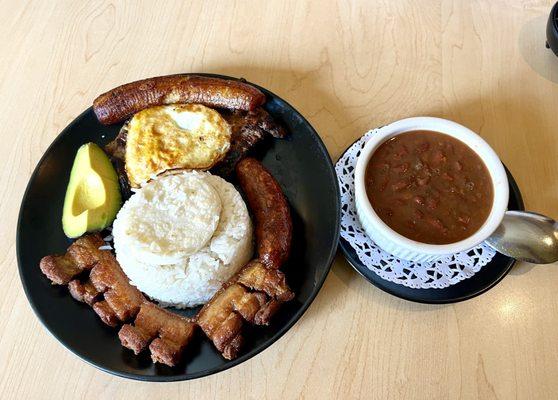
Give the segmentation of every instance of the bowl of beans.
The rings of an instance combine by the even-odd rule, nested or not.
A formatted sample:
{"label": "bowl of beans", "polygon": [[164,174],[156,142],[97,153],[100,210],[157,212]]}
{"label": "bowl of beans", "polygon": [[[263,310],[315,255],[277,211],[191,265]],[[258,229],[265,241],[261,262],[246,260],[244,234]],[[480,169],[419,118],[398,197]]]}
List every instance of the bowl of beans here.
{"label": "bowl of beans", "polygon": [[382,249],[400,258],[420,262],[433,261],[447,255],[471,249],[486,240],[499,225],[502,220],[508,204],[508,182],[504,167],[493,149],[478,135],[466,127],[448,120],[430,117],[415,117],[401,120],[382,127],[369,139],[358,158],[355,173],[355,202],[358,217],[367,235]]}

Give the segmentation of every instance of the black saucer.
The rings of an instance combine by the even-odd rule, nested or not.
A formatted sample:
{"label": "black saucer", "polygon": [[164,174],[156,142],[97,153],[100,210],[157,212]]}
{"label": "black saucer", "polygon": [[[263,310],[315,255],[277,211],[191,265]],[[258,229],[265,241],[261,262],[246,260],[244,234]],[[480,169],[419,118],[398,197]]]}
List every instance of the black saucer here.
{"label": "black saucer", "polygon": [[[492,260],[473,276],[458,283],[442,289],[417,289],[408,287],[385,280],[369,269],[361,262],[355,251],[345,239],[340,236],[339,243],[340,247],[349,263],[358,273],[375,286],[395,296],[411,301],[422,303],[437,304],[452,303],[467,300],[488,291],[504,278],[516,262],[515,259],[497,253]],[[509,184],[509,197],[508,210],[524,210],[523,200],[517,184],[508,169],[506,168]]]}

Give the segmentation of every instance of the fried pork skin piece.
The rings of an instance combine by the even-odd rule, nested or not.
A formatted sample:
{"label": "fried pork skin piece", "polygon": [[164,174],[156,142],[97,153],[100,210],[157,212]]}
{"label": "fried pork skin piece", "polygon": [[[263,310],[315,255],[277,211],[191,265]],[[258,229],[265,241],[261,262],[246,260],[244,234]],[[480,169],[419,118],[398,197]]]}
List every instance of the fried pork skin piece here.
{"label": "fried pork skin piece", "polygon": [[289,258],[292,235],[292,224],[289,206],[285,197],[278,183],[259,161],[253,158],[246,158],[237,163],[236,172],[241,187],[246,196],[249,207],[255,218],[258,258],[264,263],[267,268],[278,269]]}
{"label": "fried pork skin piece", "polygon": [[[134,317],[139,310],[140,306],[145,299],[139,290],[130,284],[127,277],[110,251],[98,249],[105,244],[98,233],[84,236],[73,243],[68,249],[66,255],[45,256],[40,263],[41,271],[55,284],[67,284],[71,295],[77,300],[89,304],[105,324],[113,327]],[[75,278],[81,273],[90,270],[88,279],[84,281]]]}
{"label": "fried pork skin piece", "polygon": [[133,325],[129,324],[123,325],[119,332],[119,337],[123,346],[132,350],[137,355],[148,346],[151,353],[152,360],[172,367],[179,363],[183,352],[193,336],[195,329],[195,324],[188,319],[167,311],[150,302],[144,302],[141,306]]}
{"label": "fried pork skin piece", "polygon": [[242,318],[250,322],[255,322],[258,312],[265,308],[267,301],[266,295],[262,293],[250,293],[242,286],[238,284],[232,284],[219,290],[207,304],[202,309],[198,314],[197,319],[198,324],[207,336],[211,339],[215,346],[222,354],[224,358],[231,360],[237,356],[243,341],[241,333],[243,323]]}
{"label": "fried pork skin piece", "polygon": [[249,263],[220,290],[214,296],[202,309],[198,315],[197,320],[198,324],[226,359],[232,359],[236,357],[243,343],[242,332],[243,319],[256,325],[267,325],[282,303],[292,299],[294,295],[285,282],[285,275],[278,270],[267,269],[259,260],[254,260]]}
{"label": "fried pork skin piece", "polygon": [[255,87],[240,81],[195,75],[177,74],[146,79],[126,84],[113,89],[101,95],[94,100],[93,109],[99,121],[103,124],[108,125],[123,121],[139,111],[153,106],[169,104],[186,103],[198,103],[211,107],[250,111],[255,109],[265,103],[265,95]]}
{"label": "fried pork skin piece", "polygon": [[99,235],[86,235],[72,243],[64,255],[49,255],[42,258],[40,262],[40,268],[43,273],[53,284],[66,285],[78,275],[87,270],[90,270],[97,263],[99,254],[98,248],[105,244]]}
{"label": "fried pork skin piece", "polygon": [[[132,348],[137,353],[148,345],[153,361],[173,366],[178,362],[183,351],[194,334],[195,324],[189,320],[165,310],[147,301],[138,289],[131,285],[112,253],[98,248],[105,244],[99,234],[85,235],[71,244],[65,255],[45,256],[40,263],[41,271],[55,284],[67,284],[71,295],[77,300],[89,304],[105,324],[115,327],[136,317],[134,326],[125,324],[118,333],[124,347]],[[76,277],[87,270],[91,271],[87,280],[82,281]]]}
{"label": "fried pork skin piece", "polygon": [[269,297],[281,302],[285,302],[290,300],[294,297],[294,293],[291,291],[286,283],[285,275],[281,271],[273,269],[268,269],[258,260],[253,260],[244,267],[237,275],[236,280],[238,282],[252,290],[255,290],[266,293]]}
{"label": "fried pork skin piece", "polygon": [[94,303],[93,308],[107,324],[114,326],[106,321],[105,318],[112,319],[111,315],[104,313],[106,309],[112,310],[116,316],[119,322],[125,322],[134,317],[139,311],[140,305],[144,302],[145,298],[137,288],[129,283],[128,278],[122,270],[114,256],[108,251],[99,251],[103,253],[99,263],[93,267],[90,273],[89,281],[99,292],[103,293],[104,300]]}
{"label": "fried pork skin piece", "polygon": [[101,294],[89,280],[83,283],[76,279],[68,282],[68,288],[73,298],[81,302],[83,302],[91,306],[98,300],[100,294]]}

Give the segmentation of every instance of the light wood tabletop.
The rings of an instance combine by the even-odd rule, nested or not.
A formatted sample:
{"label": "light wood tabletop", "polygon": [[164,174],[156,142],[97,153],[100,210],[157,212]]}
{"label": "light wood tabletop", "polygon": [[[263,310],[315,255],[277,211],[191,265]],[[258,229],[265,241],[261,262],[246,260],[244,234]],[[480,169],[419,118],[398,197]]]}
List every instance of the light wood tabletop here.
{"label": "light wood tabletop", "polygon": [[135,79],[180,72],[208,72],[243,77],[275,92],[297,108],[319,132],[334,160],[366,130],[404,117],[426,115],[450,118],[476,131],[490,143],[516,178],[528,208],[558,218],[558,58],[545,48],[545,24],[553,1],[487,0],[483,1],[383,0],[356,2],[314,1],[233,2],[35,1],[0,1],[0,151],[3,167],[0,171],[0,395],[1,399],[171,399],[237,399],[354,398],[377,399],[558,399],[558,265],[536,266],[519,263],[500,284],[479,297],[458,304],[439,306],[416,304],[396,298],[370,285],[355,272],[339,254],[320,294],[299,322],[275,344],[249,361],[219,374],[193,381],[162,384],[137,382],[111,376],[83,362],[65,348],[43,328],[26,299],[18,276],[15,249],[16,222],[22,195],[34,167],[55,136],[102,92]]}

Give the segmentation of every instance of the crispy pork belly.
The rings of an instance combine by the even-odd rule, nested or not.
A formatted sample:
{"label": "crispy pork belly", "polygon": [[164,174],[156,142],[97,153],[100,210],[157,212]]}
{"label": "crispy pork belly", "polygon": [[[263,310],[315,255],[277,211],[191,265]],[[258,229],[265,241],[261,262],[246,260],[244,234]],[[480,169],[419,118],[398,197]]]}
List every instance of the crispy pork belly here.
{"label": "crispy pork belly", "polygon": [[289,288],[286,283],[285,275],[281,271],[273,269],[268,269],[258,260],[253,260],[244,267],[239,273],[236,278],[237,282],[240,283],[250,289],[266,293],[269,297],[281,302],[289,301],[294,297],[294,293]]}
{"label": "crispy pork belly", "polygon": [[291,300],[294,295],[287,285],[283,273],[275,269],[267,269],[259,260],[253,260],[241,269],[239,273],[228,281],[199,312],[197,318],[197,323],[226,359],[236,358],[243,343],[242,330],[243,320],[256,325],[268,325],[272,317],[278,310],[283,302]]}
{"label": "crispy pork belly", "polygon": [[[114,327],[134,317],[139,310],[140,306],[145,299],[139,290],[130,284],[127,277],[110,251],[98,249],[105,244],[104,242],[98,233],[84,236],[73,243],[64,255],[52,255],[44,257],[40,263],[41,271],[55,284],[67,284],[71,295],[77,300],[89,304],[106,325]],[[90,275],[86,278],[79,276],[88,270]]]}
{"label": "crispy pork belly", "polygon": [[241,332],[242,330],[242,318],[250,322],[254,322],[259,311],[264,307],[267,302],[266,295],[262,293],[251,293],[245,288],[238,284],[234,284],[223,288],[202,308],[197,317],[197,322],[206,335],[211,339],[215,346],[223,355],[227,359],[232,359],[236,357],[239,351],[243,341]]}
{"label": "crispy pork belly", "polygon": [[[42,271],[53,282],[59,284],[67,284],[72,297],[91,306],[105,324],[114,327],[131,320],[135,317],[134,325],[127,324],[122,327],[119,333],[122,345],[133,350],[136,354],[149,345],[153,361],[173,366],[178,363],[185,347],[193,336],[195,325],[192,321],[167,311],[152,303],[148,302],[140,291],[131,284],[111,252],[98,249],[105,243],[97,233],[80,238],[69,247],[65,255],[47,256],[42,259],[40,265]],[[85,279],[80,274],[89,270],[89,276]]]}
{"label": "crispy pork belly", "polygon": [[79,239],[72,243],[64,255],[49,255],[42,258],[40,262],[40,268],[44,275],[54,284],[65,285],[83,272],[92,269],[99,260],[99,247],[105,244],[99,235],[88,235]]}
{"label": "crispy pork belly", "polygon": [[140,306],[145,298],[137,288],[129,283],[128,278],[123,271],[113,255],[108,251],[103,251],[103,256],[102,261],[97,264],[90,272],[89,280],[96,289],[103,294],[104,301],[115,313],[121,322],[125,322],[133,317],[138,313]]}
{"label": "crispy pork belly", "polygon": [[68,288],[73,298],[78,301],[83,302],[91,306],[98,300],[100,293],[90,281],[82,282],[78,279],[74,279],[68,283]]}
{"label": "crispy pork belly", "polygon": [[192,321],[173,313],[167,311],[150,302],[144,302],[141,306],[133,325],[129,324],[123,325],[119,332],[119,337],[123,346],[133,350],[136,355],[149,346],[152,360],[170,366],[174,366],[180,362],[182,354],[184,350],[192,338],[195,330],[195,325]]}

